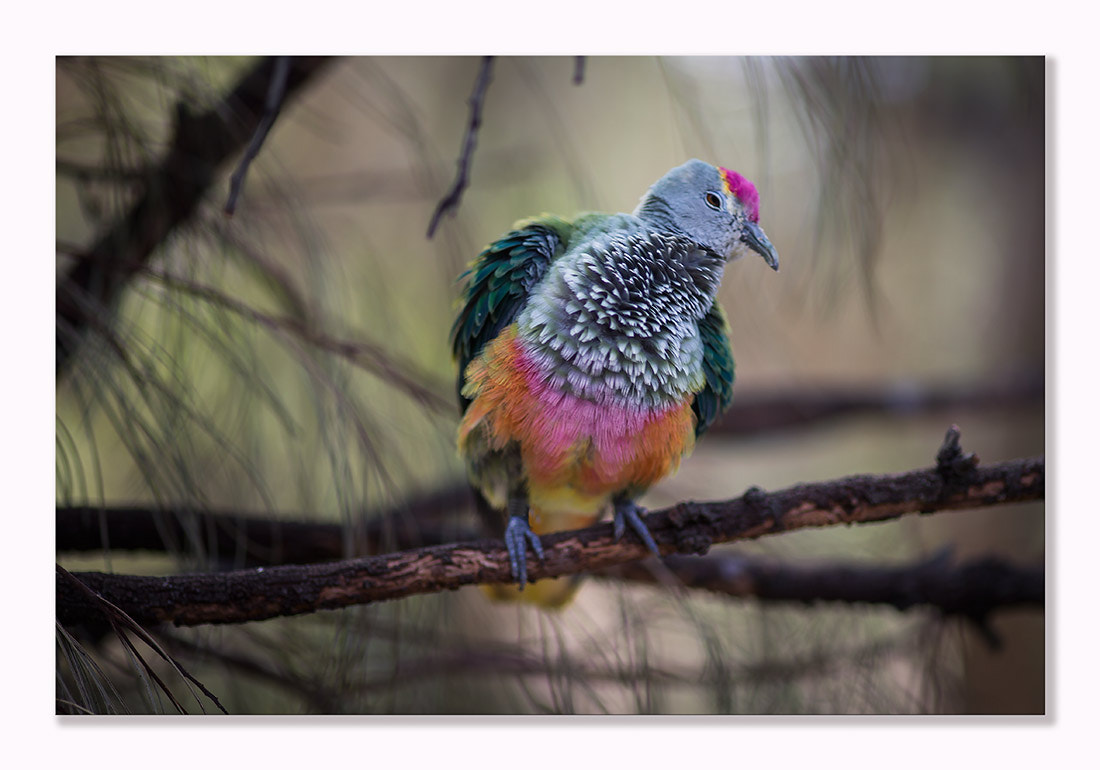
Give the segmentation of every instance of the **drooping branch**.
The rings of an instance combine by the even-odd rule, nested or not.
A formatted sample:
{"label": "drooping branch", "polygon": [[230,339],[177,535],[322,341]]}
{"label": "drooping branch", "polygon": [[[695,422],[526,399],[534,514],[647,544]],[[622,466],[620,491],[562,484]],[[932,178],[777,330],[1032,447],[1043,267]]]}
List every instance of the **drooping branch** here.
{"label": "drooping branch", "polygon": [[481,123],[485,95],[492,78],[493,56],[484,56],[472,93],[468,99],[469,117],[461,154],[457,163],[457,172],[451,188],[437,206],[430,221],[426,237],[432,238],[443,215],[448,212],[457,209],[463,193],[469,182],[469,171]]}
{"label": "drooping branch", "polygon": [[[454,415],[455,403],[450,387],[445,388],[428,373],[377,342],[363,338],[342,338],[328,333],[318,324],[293,315],[275,315],[263,312],[252,305],[212,286],[144,265],[115,265],[119,268],[132,268],[132,274],[139,274],[164,286],[200,299],[236,315],[290,341],[342,358],[354,366],[382,378],[386,383],[413,398],[421,405],[439,414]],[[295,298],[295,305],[303,317],[309,310],[300,299]],[[88,259],[87,255],[69,252],[75,260]],[[59,251],[70,248],[58,244]],[[96,324],[98,319],[92,319],[89,323]],[[272,269],[265,264],[265,271]]]}
{"label": "drooping branch", "polygon": [[[193,114],[182,103],[177,106],[174,135],[164,160],[146,176],[143,190],[129,210],[119,216],[56,283],[56,369],[59,376],[65,371],[71,355],[76,351],[87,327],[103,328],[106,309],[113,304],[139,265],[143,265],[174,230],[189,220],[215,178],[216,169],[244,146],[263,118],[274,62],[265,58],[244,75],[224,99],[203,113]],[[285,83],[284,97],[289,97],[305,85],[329,63],[329,57],[293,57]]]}
{"label": "drooping branch", "polygon": [[[506,550],[500,540],[443,545],[330,563],[250,569],[217,574],[150,577],[81,573],[77,577],[143,624],[170,622],[182,625],[251,621],[454,589],[476,583],[506,583],[512,581]],[[1046,468],[1042,457],[1015,460],[979,468],[974,457],[960,453],[957,431],[949,432],[936,467],[899,474],[854,476],[827,482],[799,485],[769,494],[755,489],[738,499],[712,503],[685,502],[647,516],[647,524],[662,553],[704,553],[714,543],[748,539],[802,528],[882,521],[910,513],[955,510],[1043,499]],[[632,538],[615,541],[609,523],[543,537],[546,559],[529,561],[529,576],[531,580],[597,570],[646,557],[645,547]],[[79,620],[87,612],[86,603],[63,581],[58,582],[58,614],[62,622]]]}
{"label": "drooping branch", "polygon": [[288,56],[274,57],[274,66],[264,105],[264,113],[254,132],[251,140],[230,180],[230,191],[224,210],[227,215],[235,214],[237,201],[250,165],[258,154],[283,104],[286,93],[286,89],[292,58]]}
{"label": "drooping branch", "polygon": [[163,650],[156,640],[122,610],[92,590],[66,570],[58,565],[56,569],[58,581],[70,586],[77,594],[85,596],[90,608],[97,609],[116,634],[118,638],[157,686],[165,694],[180,713],[187,713],[169,688],[139,652],[126,633],[130,631],[173,667],[182,676],[198,688],[224,713],[228,713],[215,695]]}
{"label": "drooping branch", "polygon": [[576,56],[574,59],[574,65],[573,84],[578,86],[583,84],[585,74],[586,60],[586,56]]}

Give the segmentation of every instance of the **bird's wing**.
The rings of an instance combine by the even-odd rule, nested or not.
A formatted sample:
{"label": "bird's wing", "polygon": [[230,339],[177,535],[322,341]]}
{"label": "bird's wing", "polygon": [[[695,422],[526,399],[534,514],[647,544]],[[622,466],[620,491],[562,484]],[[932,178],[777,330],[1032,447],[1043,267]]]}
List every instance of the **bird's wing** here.
{"label": "bird's wing", "polygon": [[696,419],[695,435],[699,438],[731,403],[734,378],[734,360],[730,342],[728,320],[720,305],[715,301],[710,310],[698,324],[704,348],[703,365],[705,380],[704,388],[696,394],[692,406]]}
{"label": "bird's wing", "polygon": [[533,289],[543,278],[551,262],[562,253],[571,228],[570,223],[557,217],[543,216],[517,224],[516,229],[490,244],[474,261],[460,279],[468,277],[462,300],[462,308],[451,330],[453,352],[459,366],[457,387],[463,412],[470,402],[461,395],[466,367],[499,332],[512,323],[525,305]]}

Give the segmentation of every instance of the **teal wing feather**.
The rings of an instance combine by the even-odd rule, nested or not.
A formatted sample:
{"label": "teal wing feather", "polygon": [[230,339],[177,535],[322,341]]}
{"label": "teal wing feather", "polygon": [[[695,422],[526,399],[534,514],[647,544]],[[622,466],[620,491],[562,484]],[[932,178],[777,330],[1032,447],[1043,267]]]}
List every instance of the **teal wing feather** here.
{"label": "teal wing feather", "polygon": [[534,287],[543,279],[549,266],[564,250],[572,225],[558,217],[545,216],[519,223],[516,229],[492,243],[475,259],[470,268],[459,279],[468,278],[462,300],[462,308],[451,330],[453,352],[459,366],[457,387],[463,412],[470,403],[462,394],[466,367],[500,331],[511,324],[523,308]]}
{"label": "teal wing feather", "polygon": [[725,314],[716,300],[708,313],[698,324],[704,348],[703,363],[705,382],[703,389],[695,395],[692,407],[696,417],[695,437],[701,436],[728,407],[732,399],[735,365],[729,335],[729,325]]}

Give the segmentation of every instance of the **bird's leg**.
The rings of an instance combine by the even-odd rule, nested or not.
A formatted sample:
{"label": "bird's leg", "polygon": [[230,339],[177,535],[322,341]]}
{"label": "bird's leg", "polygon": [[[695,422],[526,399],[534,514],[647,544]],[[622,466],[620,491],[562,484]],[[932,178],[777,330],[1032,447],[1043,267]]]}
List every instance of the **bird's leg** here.
{"label": "bird's leg", "polygon": [[645,514],[645,509],[639,506],[630,499],[616,498],[614,502],[614,511],[613,530],[616,541],[622,538],[627,523],[650,551],[659,557],[661,552],[641,517]]}
{"label": "bird's leg", "polygon": [[509,520],[505,530],[504,539],[509,555],[513,575],[522,591],[527,581],[526,547],[528,542],[540,560],[544,559],[543,547],[538,536],[531,530],[528,517],[529,506],[525,495],[517,495],[509,498],[508,505]]}

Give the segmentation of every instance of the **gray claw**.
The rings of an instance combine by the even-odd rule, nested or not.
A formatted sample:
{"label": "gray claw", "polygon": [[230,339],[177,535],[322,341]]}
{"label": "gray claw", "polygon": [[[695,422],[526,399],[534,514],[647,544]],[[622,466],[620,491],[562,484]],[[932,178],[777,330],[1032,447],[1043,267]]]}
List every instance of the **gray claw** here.
{"label": "gray claw", "polygon": [[646,511],[631,501],[622,502],[616,502],[614,511],[613,532],[616,540],[620,540],[625,530],[625,525],[629,524],[631,528],[653,554],[660,556],[660,550],[641,517]]}
{"label": "gray claw", "polygon": [[504,538],[509,555],[513,575],[522,591],[527,582],[526,546],[529,542],[540,561],[544,559],[544,553],[540,538],[531,530],[526,514],[512,516],[509,520],[505,531]]}

